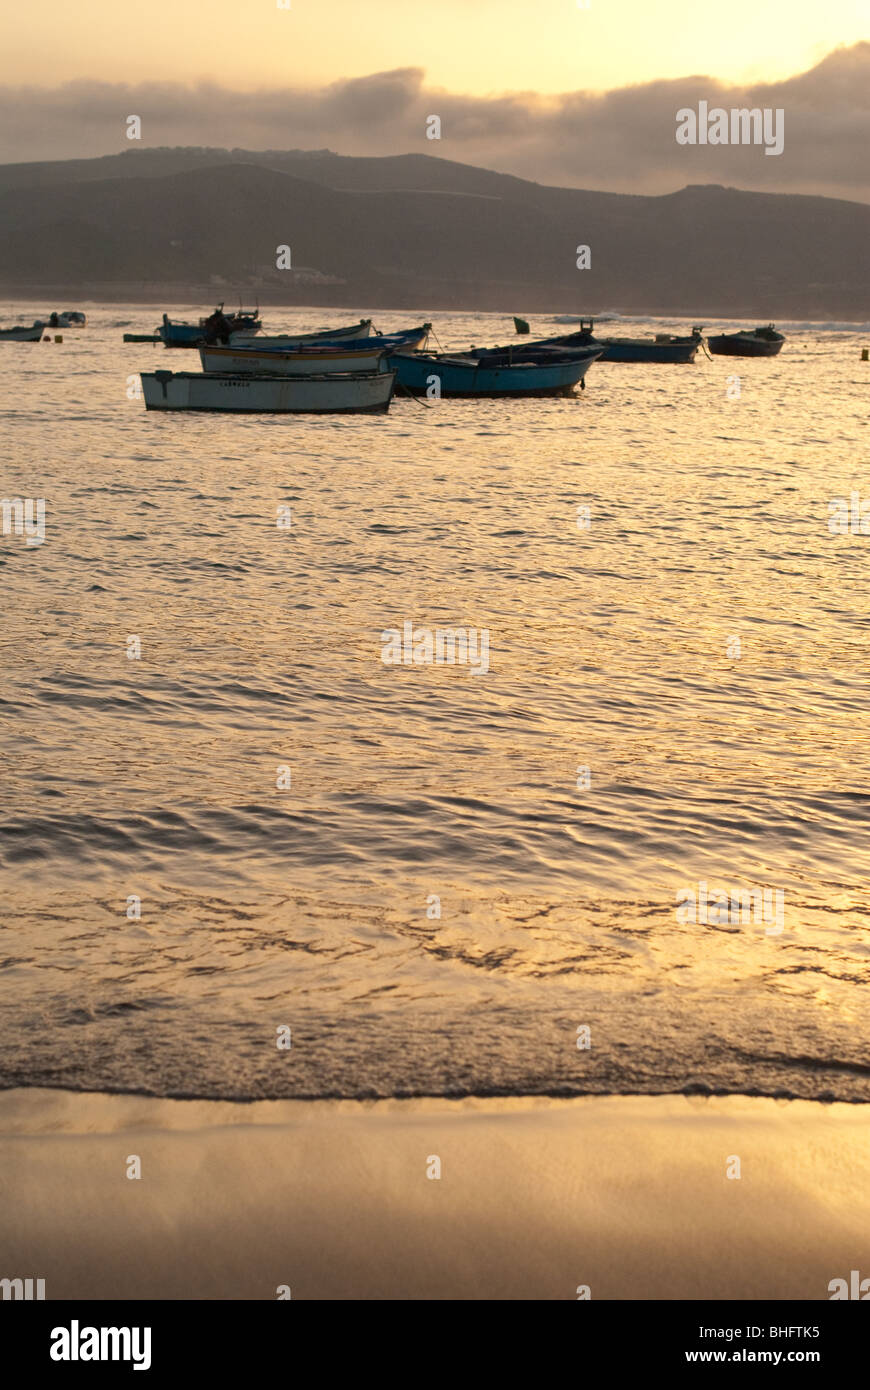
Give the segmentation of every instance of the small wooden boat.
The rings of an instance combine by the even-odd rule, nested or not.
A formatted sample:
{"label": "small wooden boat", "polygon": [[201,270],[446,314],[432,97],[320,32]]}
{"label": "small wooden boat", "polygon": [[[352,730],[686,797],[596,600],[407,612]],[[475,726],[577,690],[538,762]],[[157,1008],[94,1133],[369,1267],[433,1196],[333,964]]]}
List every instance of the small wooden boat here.
{"label": "small wooden boat", "polygon": [[[338,373],[373,372],[379,369],[384,358],[385,348],[375,341],[375,346],[359,346],[337,342],[331,346],[319,344],[300,345],[286,350],[241,347],[204,346],[199,349],[203,370],[207,373],[268,375],[275,376],[309,376]],[[364,344],[375,340],[361,339],[356,342]]]}
{"label": "small wooden boat", "polygon": [[198,325],[185,324],[171,321],[168,316],[164,313],[161,325],[156,329],[156,333],[166,348],[194,348],[204,340],[202,328]]}
{"label": "small wooden boat", "polygon": [[122,340],[126,343],[158,343],[162,340],[159,335],[153,335],[133,334],[125,333]]}
{"label": "small wooden boat", "polygon": [[272,339],[252,340],[251,346],[237,346],[234,342],[228,347],[212,346],[200,348],[201,362],[206,373],[215,371],[279,375],[307,375],[338,372],[383,370],[381,359],[390,352],[413,350],[425,345],[432,324],[424,324],[417,328],[387,336],[381,335],[349,340],[304,341],[286,346],[275,347]]}
{"label": "small wooden boat", "polygon": [[584,353],[570,353],[567,360],[543,362],[525,361],[511,364],[491,363],[470,354],[398,353],[388,357],[389,366],[397,371],[397,384],[413,394],[455,397],[518,397],[571,395],[578,384],[582,384],[587,370],[600,354],[594,350]]}
{"label": "small wooden boat", "polygon": [[238,330],[230,335],[230,346],[254,346],[259,347],[266,346],[280,348],[291,347],[304,342],[353,340],[368,337],[372,331],[372,319],[365,319],[353,325],[331,329],[324,329],[298,334],[282,334],[256,337],[248,331]]}
{"label": "small wooden boat", "polygon": [[532,363],[540,365],[571,362],[600,356],[602,349],[551,343],[532,343],[519,345],[511,344],[489,348],[471,347],[468,355],[489,366],[508,366],[524,363]]}
{"label": "small wooden boat", "polygon": [[703,341],[702,328],[693,327],[691,335],[682,336],[659,334],[652,339],[600,338],[594,335],[594,320],[581,321],[581,328],[573,333],[542,340],[540,345],[550,344],[554,345],[596,347],[601,348],[601,362],[678,364],[693,362],[697,352]]}
{"label": "small wooden boat", "polygon": [[242,332],[252,335],[258,333],[262,325],[257,311],[240,311],[224,315],[223,305],[219,305],[212,314],[199,320],[196,325],[173,322],[164,312],[162,323],[155,331],[167,348],[195,348],[206,342],[228,341],[234,332]]}
{"label": "small wooden boat", "polygon": [[0,341],[11,342],[39,342],[43,336],[44,324],[38,321],[31,326],[23,327],[14,327],[6,329],[0,329]]}
{"label": "small wooden boat", "polygon": [[[301,342],[297,345],[289,345],[290,350],[319,350],[326,349],[347,351],[370,350],[380,346],[383,350],[400,351],[412,351],[425,347],[432,328],[431,323],[426,323],[413,328],[386,335],[379,334],[352,340],[314,340]],[[251,347],[262,348],[264,344],[268,350],[272,350],[272,338],[252,342]]]}
{"label": "small wooden boat", "polygon": [[236,413],[373,413],[388,411],[397,375],[394,371],[299,377],[226,374],[175,373],[160,370],[141,374],[145,404],[147,410],[214,411]]}
{"label": "small wooden boat", "polygon": [[785,341],[784,335],[778,332],[772,323],[752,330],[743,330],[730,334],[725,334],[709,337],[707,341],[710,353],[716,355],[755,357],[772,357],[779,353]]}

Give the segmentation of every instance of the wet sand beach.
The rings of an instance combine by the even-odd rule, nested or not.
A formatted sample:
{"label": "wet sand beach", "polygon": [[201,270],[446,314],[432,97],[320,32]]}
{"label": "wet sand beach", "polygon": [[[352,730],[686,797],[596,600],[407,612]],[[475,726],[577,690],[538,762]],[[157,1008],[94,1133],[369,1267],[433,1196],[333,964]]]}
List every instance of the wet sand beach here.
{"label": "wet sand beach", "polygon": [[[582,1285],[593,1299],[827,1299],[829,1281],[866,1265],[870,1196],[870,1120],[866,1107],[738,1097],[638,1097],[372,1102],[196,1102],[31,1089],[0,1094],[0,1261],[6,1274],[46,1279],[46,1299],[276,1299],[285,1285],[294,1299],[576,1299]],[[127,1178],[134,1156],[140,1158],[141,1178]]]}

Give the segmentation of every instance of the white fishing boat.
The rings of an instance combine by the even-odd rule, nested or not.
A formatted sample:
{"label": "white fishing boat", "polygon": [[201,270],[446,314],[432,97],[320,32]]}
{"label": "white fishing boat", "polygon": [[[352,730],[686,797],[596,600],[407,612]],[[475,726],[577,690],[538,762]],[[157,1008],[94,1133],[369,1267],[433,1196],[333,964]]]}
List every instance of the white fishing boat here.
{"label": "white fishing boat", "polygon": [[148,410],[216,411],[238,413],[371,413],[388,411],[397,374],[393,371],[295,377],[229,374],[176,373],[159,370],[141,374],[145,405]]}
{"label": "white fishing boat", "polygon": [[6,329],[0,329],[0,341],[11,342],[37,342],[41,340],[44,326],[40,321],[30,326],[13,327]]}
{"label": "white fishing boat", "polygon": [[369,336],[372,331],[372,320],[364,319],[353,325],[331,329],[326,328],[305,333],[262,336],[241,330],[230,334],[230,346],[246,347],[251,346],[260,347],[267,346],[277,348],[292,347],[303,342],[333,342],[363,338]]}
{"label": "white fishing boat", "polygon": [[344,349],[340,346],[311,345],[285,350],[204,346],[199,349],[203,372],[239,375],[300,376],[377,371],[385,355],[384,347]]}

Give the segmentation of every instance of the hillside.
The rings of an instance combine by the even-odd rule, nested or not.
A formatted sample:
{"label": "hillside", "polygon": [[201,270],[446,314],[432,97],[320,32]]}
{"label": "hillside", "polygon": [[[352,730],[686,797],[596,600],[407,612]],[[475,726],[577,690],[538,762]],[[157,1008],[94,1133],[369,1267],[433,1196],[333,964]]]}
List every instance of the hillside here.
{"label": "hillside", "polygon": [[[660,198],[555,188],[425,155],[351,159],[327,152],[143,149],[92,160],[0,166],[0,293],[124,299],[155,293],[178,298],[258,295],[267,302],[578,312],[612,307],[628,313],[667,313],[701,317],[870,318],[870,206],[825,198],[752,193],[712,186],[694,186]],[[579,272],[574,262],[578,243],[592,248],[592,269]],[[293,270],[275,269],[276,247],[291,245]]]}

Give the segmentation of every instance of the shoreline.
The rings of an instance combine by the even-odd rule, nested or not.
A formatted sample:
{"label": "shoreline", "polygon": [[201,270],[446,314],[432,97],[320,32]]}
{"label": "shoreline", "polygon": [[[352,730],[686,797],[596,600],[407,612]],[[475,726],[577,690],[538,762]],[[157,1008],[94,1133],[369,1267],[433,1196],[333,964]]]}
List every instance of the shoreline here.
{"label": "shoreline", "polygon": [[[690,1095],[451,1100],[307,1101],[191,1101],[42,1089],[0,1092],[0,1277],[45,1278],[47,1299],[275,1299],[285,1285],[296,1299],[574,1299],[584,1284],[594,1299],[829,1299],[828,1283],[866,1265],[870,1191],[870,1111],[855,1103]],[[126,1176],[137,1157],[142,1177]]]}
{"label": "shoreline", "polygon": [[[65,300],[68,307],[144,306],[160,310],[172,306],[206,306],[220,302],[232,305],[241,300],[247,306],[256,301],[261,312],[297,310],[355,314],[363,304],[372,314],[400,314],[424,312],[457,315],[488,315],[511,320],[514,309],[439,298],[437,290],[425,286],[399,299],[376,292],[370,297],[361,292],[323,302],[323,298],[292,291],[276,292],[273,286],[193,285],[168,283],[144,290],[128,284],[105,288],[92,285],[48,284],[0,288],[0,301],[27,304]],[[753,312],[753,305],[718,307],[621,307],[616,310],[609,304],[576,316],[608,321],[615,312],[620,320],[683,320],[690,322],[744,323],[753,325],[769,318],[784,325],[807,323],[820,328],[849,322],[859,332],[864,330],[868,316],[848,321],[841,312],[820,317],[774,306]],[[549,319],[570,312],[561,296],[548,307],[526,307],[526,315]],[[513,304],[522,298],[522,287],[518,285],[516,294],[505,298]]]}

